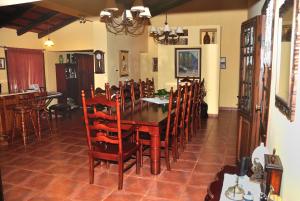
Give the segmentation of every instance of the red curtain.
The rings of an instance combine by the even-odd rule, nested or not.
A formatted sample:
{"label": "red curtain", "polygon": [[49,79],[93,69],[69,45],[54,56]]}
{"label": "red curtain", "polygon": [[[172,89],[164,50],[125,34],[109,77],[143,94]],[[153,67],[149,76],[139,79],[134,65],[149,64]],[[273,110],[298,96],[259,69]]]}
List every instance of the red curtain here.
{"label": "red curtain", "polygon": [[6,51],[7,66],[8,76],[9,91],[12,92],[22,91],[28,89],[31,84],[37,84],[41,87],[45,87],[45,81],[44,58],[44,54],[42,50],[30,49],[12,48],[8,48]]}

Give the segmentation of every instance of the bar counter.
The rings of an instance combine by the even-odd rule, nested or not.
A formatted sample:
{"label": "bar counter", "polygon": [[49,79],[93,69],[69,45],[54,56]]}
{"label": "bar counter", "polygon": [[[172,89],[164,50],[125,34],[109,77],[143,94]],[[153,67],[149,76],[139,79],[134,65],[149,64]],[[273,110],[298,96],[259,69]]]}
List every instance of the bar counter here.
{"label": "bar counter", "polygon": [[[33,93],[40,93],[36,91],[31,90],[33,91],[29,91],[20,93],[6,93],[0,94],[0,123],[1,121],[0,128],[0,146],[3,145],[8,145],[7,140],[8,140],[12,130],[13,122],[13,109],[16,105],[18,101],[18,96],[20,95]],[[63,94],[59,92],[47,92],[48,104],[50,103],[53,98],[57,98]]]}

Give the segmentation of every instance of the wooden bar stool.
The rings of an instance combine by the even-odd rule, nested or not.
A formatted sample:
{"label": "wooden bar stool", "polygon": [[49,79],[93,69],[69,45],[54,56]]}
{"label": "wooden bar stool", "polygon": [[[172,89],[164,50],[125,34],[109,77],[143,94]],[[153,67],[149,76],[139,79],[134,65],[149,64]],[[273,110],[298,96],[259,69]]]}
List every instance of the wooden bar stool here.
{"label": "wooden bar stool", "polygon": [[[29,122],[31,122],[34,130],[34,132],[37,138],[39,138],[38,134],[36,130],[36,127],[34,123],[33,114],[32,116],[33,111],[32,106],[28,103],[32,100],[30,96],[31,95],[19,95],[18,100],[18,104],[13,108],[14,116],[13,124],[12,137],[12,144],[13,142],[16,131],[17,128],[21,129],[21,133],[23,140],[23,142],[26,149],[27,141],[27,133]],[[20,121],[17,120],[20,119]]]}
{"label": "wooden bar stool", "polygon": [[52,133],[52,128],[48,113],[46,104],[46,100],[47,92],[43,91],[45,92],[42,92],[35,94],[35,100],[33,105],[32,108],[35,113],[37,121],[37,129],[39,138],[41,141],[41,119],[42,117],[46,118],[50,132],[51,135]]}

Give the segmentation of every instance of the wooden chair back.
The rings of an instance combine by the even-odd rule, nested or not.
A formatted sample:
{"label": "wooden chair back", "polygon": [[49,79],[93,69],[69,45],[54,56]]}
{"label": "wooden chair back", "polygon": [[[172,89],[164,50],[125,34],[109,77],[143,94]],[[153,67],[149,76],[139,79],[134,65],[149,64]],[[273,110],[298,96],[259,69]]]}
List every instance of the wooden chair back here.
{"label": "wooden chair back", "polygon": [[[121,115],[120,110],[120,106],[119,97],[116,98],[116,101],[112,101],[107,99],[103,96],[98,96],[93,98],[87,99],[85,97],[85,93],[82,89],[82,102],[83,106],[84,120],[86,128],[87,138],[89,150],[93,150],[93,143],[99,143],[104,142],[102,143],[116,144],[118,145],[119,153],[122,153],[123,149],[122,150],[121,122],[120,117]],[[113,113],[106,111],[97,111],[91,114],[87,112],[87,107],[92,107],[96,105],[102,105],[103,107],[110,108],[111,111],[116,111]],[[112,135],[113,133],[117,133],[117,135]],[[109,125],[117,125],[116,127]]]}
{"label": "wooden chair back", "polygon": [[170,126],[171,128],[172,115],[173,117],[172,113],[173,107],[174,106],[173,101],[173,87],[171,87],[169,95],[168,111],[167,123],[166,127],[165,142],[167,142],[168,145],[170,130],[171,132]]}

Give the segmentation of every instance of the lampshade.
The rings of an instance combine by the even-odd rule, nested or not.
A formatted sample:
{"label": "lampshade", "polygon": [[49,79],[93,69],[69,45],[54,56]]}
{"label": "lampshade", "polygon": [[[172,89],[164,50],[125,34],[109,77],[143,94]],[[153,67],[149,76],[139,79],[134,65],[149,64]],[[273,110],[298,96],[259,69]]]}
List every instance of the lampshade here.
{"label": "lampshade", "polygon": [[143,7],[145,8],[144,11],[139,14],[139,17],[143,17],[150,18],[152,17],[150,11],[148,7]]}
{"label": "lampshade", "polygon": [[130,10],[126,10],[125,13],[125,19],[131,21],[133,20],[133,18],[132,14]]}
{"label": "lampshade", "polygon": [[49,37],[44,43],[45,46],[51,47],[55,44],[54,43]]}
{"label": "lampshade", "polygon": [[103,10],[100,12],[100,16],[101,18],[106,17],[110,18],[111,17],[111,13],[107,11]]}
{"label": "lampshade", "polygon": [[176,34],[174,30],[171,30],[170,34],[169,32],[169,36],[176,36]]}
{"label": "lampshade", "polygon": [[164,27],[163,31],[166,32],[170,32],[171,30],[168,24],[166,23],[164,26]]}
{"label": "lampshade", "polygon": [[150,30],[150,33],[157,33],[157,30],[153,25]]}
{"label": "lampshade", "polygon": [[176,32],[178,34],[183,34],[184,32],[182,27],[177,27]]}

